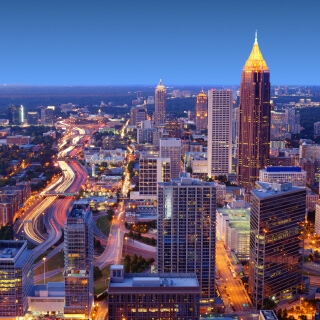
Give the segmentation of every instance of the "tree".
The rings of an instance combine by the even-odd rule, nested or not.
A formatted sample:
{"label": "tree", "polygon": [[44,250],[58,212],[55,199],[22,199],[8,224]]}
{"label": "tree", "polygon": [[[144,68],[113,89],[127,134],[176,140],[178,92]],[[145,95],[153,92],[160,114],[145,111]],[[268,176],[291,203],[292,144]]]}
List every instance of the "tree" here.
{"label": "tree", "polygon": [[267,299],[264,299],[263,304],[263,308],[267,310],[273,310],[276,306],[276,305],[275,301],[269,298],[265,298]]}
{"label": "tree", "polygon": [[103,276],[101,270],[96,266],[93,267],[94,276],[94,280],[98,280],[99,279]]}

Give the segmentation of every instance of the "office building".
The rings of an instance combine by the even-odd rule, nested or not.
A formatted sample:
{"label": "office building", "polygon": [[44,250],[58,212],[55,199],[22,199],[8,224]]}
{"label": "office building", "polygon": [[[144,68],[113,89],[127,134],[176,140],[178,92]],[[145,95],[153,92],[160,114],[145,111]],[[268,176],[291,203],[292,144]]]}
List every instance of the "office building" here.
{"label": "office building", "polygon": [[239,125],[238,150],[238,184],[242,187],[248,189],[253,188],[255,183],[259,178],[259,170],[269,165],[270,135],[270,115],[271,111],[270,102],[270,77],[269,70],[259,48],[256,36],[252,50],[248,59],[243,69],[240,87]]}
{"label": "office building", "polygon": [[155,126],[158,128],[162,128],[165,126],[166,120],[166,91],[165,87],[162,83],[162,82],[161,78],[160,81],[155,91],[155,107],[154,118]]}
{"label": "office building", "polygon": [[199,281],[202,299],[209,299],[215,296],[215,289],[214,285],[215,273],[215,267],[216,203],[216,190],[213,182],[202,182],[199,180],[190,178],[187,174],[181,174],[181,178],[173,179],[169,182],[158,183],[158,223],[157,244],[158,248],[157,255],[157,268],[159,273],[196,273]]}
{"label": "office building", "polygon": [[235,253],[235,254],[240,261],[248,261],[250,256],[250,210],[249,203],[245,203],[242,199],[241,207],[232,207],[233,203],[241,202],[236,200],[231,203],[231,206],[226,207],[222,208],[217,208],[217,233],[220,237],[224,244],[227,249]]}
{"label": "office building", "polygon": [[293,187],[291,183],[287,182],[283,183],[270,183],[257,182],[258,188],[251,191],[250,246],[249,283],[249,294],[251,295],[253,307],[257,309],[263,308],[265,299],[270,299],[276,302],[289,299],[296,293],[301,283],[301,272],[302,264],[301,255],[299,251],[302,241],[300,236],[305,218],[306,204],[306,189],[299,187]]}
{"label": "office building", "polygon": [[55,107],[53,106],[48,106],[48,107],[41,109],[41,125],[53,125],[54,121],[54,113]]}
{"label": "office building", "polygon": [[28,309],[28,295],[30,295],[33,289],[33,256],[32,251],[27,249],[27,241],[19,241],[1,240],[0,245],[0,318],[8,319],[16,319],[19,317],[23,317]]}
{"label": "office building", "polygon": [[208,175],[209,177],[229,174],[232,170],[232,128],[231,123],[232,101],[232,92],[229,90],[216,90],[212,89],[208,91],[208,166]]}
{"label": "office building", "polygon": [[286,136],[286,134],[288,131],[288,126],[285,122],[285,114],[286,113],[282,112],[271,111],[271,117],[270,136],[270,140],[272,141],[285,140]]}
{"label": "office building", "polygon": [[320,134],[320,122],[315,122],[314,125],[314,134],[315,136],[319,136]]}
{"label": "office building", "polygon": [[73,203],[73,207],[68,214],[64,230],[65,243],[64,256],[64,263],[65,267],[64,271],[65,287],[65,305],[64,310],[65,318],[72,318],[89,319],[90,314],[93,301],[93,238],[92,215],[88,200],[78,200]]}
{"label": "office building", "polygon": [[171,181],[170,164],[170,158],[159,158],[157,153],[153,155],[146,153],[141,153],[139,160],[139,195],[150,196],[150,195],[157,196],[157,183],[162,182]]}
{"label": "office building", "polygon": [[207,96],[202,89],[200,93],[197,95],[196,106],[196,130],[199,131],[203,130],[207,130],[208,124],[208,100]]}
{"label": "office building", "polygon": [[130,125],[141,127],[141,122],[147,120],[147,110],[146,106],[135,106],[137,107],[132,107],[130,113]]}
{"label": "office building", "polygon": [[168,133],[170,139],[171,138],[181,138],[182,132],[182,125],[181,121],[177,120],[168,120],[167,119],[165,128]]}
{"label": "office building", "polygon": [[9,124],[12,125],[20,125],[25,122],[25,115],[24,106],[22,105],[10,105],[8,108],[8,114]]}
{"label": "office building", "polygon": [[288,107],[285,110],[285,121],[288,126],[288,132],[293,133],[291,134],[296,134],[300,133],[301,129],[300,122],[300,116],[299,112],[296,112],[296,108]]}
{"label": "office building", "polygon": [[265,169],[261,169],[259,175],[259,181],[264,182],[272,183],[275,182],[291,182],[293,186],[297,186],[304,187],[306,186],[306,171],[302,170],[300,167],[284,166],[276,166],[272,167],[266,167]]}
{"label": "office building", "polygon": [[27,121],[28,125],[38,125],[39,123],[39,116],[38,112],[31,112],[31,111],[27,113]]}
{"label": "office building", "polygon": [[178,319],[185,320],[190,319],[195,320],[199,320],[199,305],[200,289],[196,274],[151,273],[123,274],[123,265],[111,265],[110,270],[110,279],[108,291],[108,320],[121,320],[125,319],[138,320],[160,319],[165,320]]}
{"label": "office building", "polygon": [[160,138],[159,145],[159,154],[160,158],[170,158],[171,168],[171,179],[174,178],[178,178],[181,171],[181,156],[182,152],[181,143],[181,139],[175,138]]}

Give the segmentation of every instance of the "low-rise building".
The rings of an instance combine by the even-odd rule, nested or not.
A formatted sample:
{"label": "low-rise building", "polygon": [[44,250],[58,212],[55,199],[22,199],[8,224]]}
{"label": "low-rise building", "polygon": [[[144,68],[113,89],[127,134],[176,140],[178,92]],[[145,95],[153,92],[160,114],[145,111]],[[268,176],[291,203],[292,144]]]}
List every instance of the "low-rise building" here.
{"label": "low-rise building", "polygon": [[142,320],[143,319],[188,319],[199,320],[199,307],[200,289],[196,274],[173,274],[169,273],[161,274],[152,274],[148,273],[138,274],[125,274],[121,265],[112,265],[110,268],[110,279],[108,291],[108,304],[109,320],[132,319]]}

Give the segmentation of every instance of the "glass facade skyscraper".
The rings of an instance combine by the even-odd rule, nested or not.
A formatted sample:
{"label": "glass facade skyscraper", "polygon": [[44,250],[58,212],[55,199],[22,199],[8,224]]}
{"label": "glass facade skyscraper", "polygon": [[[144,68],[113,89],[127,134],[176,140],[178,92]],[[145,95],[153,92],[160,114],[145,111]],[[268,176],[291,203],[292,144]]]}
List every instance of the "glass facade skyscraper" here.
{"label": "glass facade skyscraper", "polygon": [[168,182],[158,183],[158,241],[157,264],[158,272],[163,273],[196,273],[200,284],[202,298],[210,298],[214,297],[215,290],[214,286],[215,278],[215,261],[216,227],[216,190],[213,182],[205,182],[185,176]]}
{"label": "glass facade skyscraper", "polygon": [[64,262],[65,268],[64,272],[65,284],[65,307],[64,312],[66,317],[70,318],[85,319],[89,318],[91,309],[93,302],[93,238],[92,215],[88,200],[79,200],[74,202],[72,209],[68,214],[65,226],[65,241]]}
{"label": "glass facade skyscraper", "polygon": [[292,187],[292,184],[288,182],[282,183],[268,183],[258,182],[259,188],[251,191],[250,246],[249,281],[249,290],[252,300],[253,306],[257,309],[263,308],[265,299],[270,299],[276,301],[289,299],[296,293],[298,288],[301,283],[301,265],[299,249],[302,244],[301,233],[305,216],[306,204],[306,192],[305,188],[297,187]]}
{"label": "glass facade skyscraper", "polygon": [[238,136],[238,184],[242,187],[250,190],[254,187],[255,181],[259,180],[259,171],[269,164],[270,140],[270,119],[271,115],[270,96],[270,75],[269,70],[259,48],[256,36],[252,50],[248,59],[246,62],[242,72],[242,77],[240,87],[239,127]]}
{"label": "glass facade skyscraper", "polygon": [[10,319],[18,317],[23,317],[28,309],[28,302],[27,297],[32,293],[34,281],[33,278],[33,256],[32,251],[27,249],[27,241],[1,240],[0,245],[0,318]]}

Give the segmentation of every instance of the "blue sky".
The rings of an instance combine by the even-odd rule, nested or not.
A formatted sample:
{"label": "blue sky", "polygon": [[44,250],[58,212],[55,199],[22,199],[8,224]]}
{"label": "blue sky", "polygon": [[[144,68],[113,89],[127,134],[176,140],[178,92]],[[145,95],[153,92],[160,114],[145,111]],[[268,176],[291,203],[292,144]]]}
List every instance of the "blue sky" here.
{"label": "blue sky", "polygon": [[258,40],[260,48],[271,72],[271,81],[272,85],[283,84],[320,85],[320,28],[319,17],[320,1],[313,0],[295,1],[281,0],[276,1],[244,0],[100,0],[2,0],[0,7],[0,83],[14,84],[51,85],[156,85],[161,77],[165,85],[239,85],[242,68],[251,50],[254,39],[254,31],[258,29]]}

